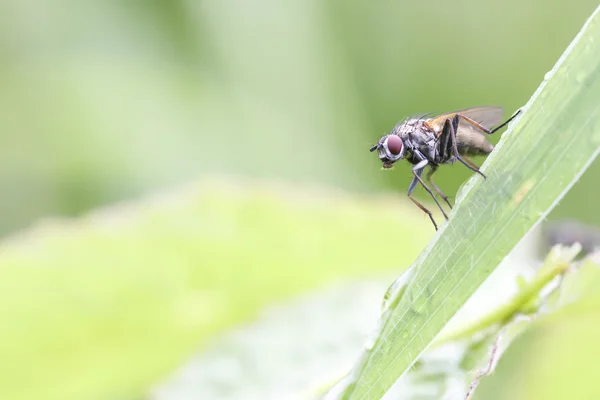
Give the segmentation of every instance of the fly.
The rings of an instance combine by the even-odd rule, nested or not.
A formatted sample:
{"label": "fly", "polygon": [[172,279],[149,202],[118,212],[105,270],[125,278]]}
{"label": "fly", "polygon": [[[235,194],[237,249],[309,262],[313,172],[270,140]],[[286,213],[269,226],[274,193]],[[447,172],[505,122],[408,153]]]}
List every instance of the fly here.
{"label": "fly", "polygon": [[[370,151],[377,151],[384,168],[391,168],[395,162],[404,158],[413,165],[412,170],[414,177],[408,188],[408,196],[412,202],[428,215],[437,231],[438,227],[430,211],[411,196],[417,184],[419,182],[432,197],[446,219],[447,215],[434,194],[431,188],[452,208],[447,196],[439,189],[433,181],[432,176],[441,164],[452,164],[457,160],[471,170],[486,178],[479,168],[468,156],[486,155],[492,152],[494,147],[486,138],[483,132],[491,135],[506,125],[519,114],[520,110],[503,123],[493,129],[487,128],[502,122],[503,109],[499,107],[487,106],[470,108],[430,117],[424,116],[409,118],[399,123],[387,134],[381,137],[377,145],[373,146]],[[422,175],[428,165],[430,168],[425,178],[430,187],[424,182]]]}

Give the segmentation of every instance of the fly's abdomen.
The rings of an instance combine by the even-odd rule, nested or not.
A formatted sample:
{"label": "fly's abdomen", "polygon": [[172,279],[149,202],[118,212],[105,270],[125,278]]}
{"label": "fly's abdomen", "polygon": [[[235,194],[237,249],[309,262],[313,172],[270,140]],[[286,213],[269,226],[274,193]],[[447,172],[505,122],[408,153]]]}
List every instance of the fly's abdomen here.
{"label": "fly's abdomen", "polygon": [[488,154],[493,151],[494,147],[486,138],[483,134],[474,131],[466,132],[460,132],[457,136],[457,142],[459,153],[462,155],[479,155]]}

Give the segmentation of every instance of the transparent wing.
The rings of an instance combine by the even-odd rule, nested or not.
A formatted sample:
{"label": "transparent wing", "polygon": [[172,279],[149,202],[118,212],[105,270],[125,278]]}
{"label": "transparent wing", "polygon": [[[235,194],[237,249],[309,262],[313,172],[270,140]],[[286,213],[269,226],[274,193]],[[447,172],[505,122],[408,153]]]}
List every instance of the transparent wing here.
{"label": "transparent wing", "polygon": [[[483,106],[479,107],[474,107],[443,114],[433,117],[427,120],[427,125],[440,135],[444,124],[447,119],[452,119],[457,114],[463,115],[488,128],[492,128],[502,122],[504,112],[503,108],[494,106]],[[459,125],[459,130],[480,131],[472,125],[461,121]]]}
{"label": "transparent wing", "polygon": [[485,106],[481,107],[476,107],[463,110],[456,112],[457,113],[464,115],[479,123],[487,128],[491,128],[499,124],[503,121],[504,110],[500,107],[490,106]]}

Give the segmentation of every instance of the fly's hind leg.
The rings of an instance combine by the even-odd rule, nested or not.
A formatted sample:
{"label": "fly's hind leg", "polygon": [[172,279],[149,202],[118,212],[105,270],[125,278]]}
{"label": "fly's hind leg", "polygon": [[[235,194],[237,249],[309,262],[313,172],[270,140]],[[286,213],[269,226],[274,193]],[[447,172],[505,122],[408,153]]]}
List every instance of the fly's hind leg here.
{"label": "fly's hind leg", "polygon": [[473,161],[468,157],[463,155],[464,156],[461,156],[463,159],[464,160],[474,168],[474,169],[479,170],[479,166]]}
{"label": "fly's hind leg", "polygon": [[431,166],[431,167],[426,176],[426,180],[446,203],[452,210],[452,206],[448,198],[434,182],[432,177],[435,172],[436,172],[437,168],[438,167]]}
{"label": "fly's hind leg", "polygon": [[460,121],[461,115],[457,114],[451,119],[453,120],[448,119],[445,121],[443,129],[441,136],[450,135],[450,139],[452,151],[457,160],[471,170],[481,175],[485,179],[487,179],[486,175],[482,173],[477,165],[471,160],[466,157],[461,156],[458,150],[457,143],[456,132]]}
{"label": "fly's hind leg", "polygon": [[488,134],[492,134],[499,130],[503,127],[505,126],[513,120],[516,116],[520,114],[522,110],[520,109],[519,109],[506,121],[500,125],[488,132]]}
{"label": "fly's hind leg", "polygon": [[455,118],[457,117],[486,133],[491,135],[505,126],[515,118],[521,111],[520,109],[507,120],[498,126],[493,129],[490,129],[486,127],[466,116],[461,114],[456,114]]}

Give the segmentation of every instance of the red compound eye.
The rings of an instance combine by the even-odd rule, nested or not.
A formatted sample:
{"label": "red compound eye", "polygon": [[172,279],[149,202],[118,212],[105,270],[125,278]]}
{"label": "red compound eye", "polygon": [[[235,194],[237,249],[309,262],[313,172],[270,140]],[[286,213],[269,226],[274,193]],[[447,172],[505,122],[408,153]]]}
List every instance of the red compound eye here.
{"label": "red compound eye", "polygon": [[395,135],[390,135],[387,139],[387,145],[389,152],[393,155],[399,155],[402,149],[403,145],[402,141],[399,136]]}

